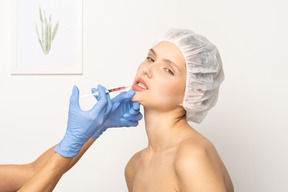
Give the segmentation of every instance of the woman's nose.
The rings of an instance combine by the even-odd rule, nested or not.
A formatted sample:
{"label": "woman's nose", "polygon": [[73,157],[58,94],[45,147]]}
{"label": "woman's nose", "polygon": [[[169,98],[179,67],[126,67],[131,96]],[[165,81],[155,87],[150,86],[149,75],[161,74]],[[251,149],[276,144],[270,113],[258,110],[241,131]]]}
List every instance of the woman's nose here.
{"label": "woman's nose", "polygon": [[147,78],[152,78],[153,77],[152,66],[146,65],[143,67],[143,73],[149,77]]}

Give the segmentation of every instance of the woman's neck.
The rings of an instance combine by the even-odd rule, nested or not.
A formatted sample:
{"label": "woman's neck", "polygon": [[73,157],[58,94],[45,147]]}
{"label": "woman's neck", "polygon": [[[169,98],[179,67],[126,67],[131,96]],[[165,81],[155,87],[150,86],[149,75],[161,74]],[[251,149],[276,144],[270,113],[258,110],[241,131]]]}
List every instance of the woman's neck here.
{"label": "woman's neck", "polygon": [[178,143],[183,137],[183,129],[187,128],[187,126],[189,126],[186,121],[183,111],[179,110],[166,112],[148,109],[144,109],[145,125],[146,131],[148,138],[148,147],[149,151],[153,153],[159,151],[164,150]]}

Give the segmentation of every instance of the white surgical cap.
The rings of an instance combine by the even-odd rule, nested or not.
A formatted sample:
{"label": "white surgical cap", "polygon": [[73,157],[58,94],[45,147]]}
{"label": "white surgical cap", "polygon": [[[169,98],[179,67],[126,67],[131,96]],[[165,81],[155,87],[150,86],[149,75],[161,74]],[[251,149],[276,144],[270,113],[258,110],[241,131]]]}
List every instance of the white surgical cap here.
{"label": "white surgical cap", "polygon": [[158,41],[169,41],[175,44],[181,51],[184,56],[186,64],[187,73],[186,86],[184,98],[183,102],[183,106],[186,111],[186,119],[188,122],[192,121],[196,123],[201,123],[207,114],[208,111],[216,104],[218,96],[219,88],[220,84],[224,79],[224,73],[222,67],[222,62],[220,56],[216,47],[204,37],[189,30],[185,29],[171,29],[163,38]]}

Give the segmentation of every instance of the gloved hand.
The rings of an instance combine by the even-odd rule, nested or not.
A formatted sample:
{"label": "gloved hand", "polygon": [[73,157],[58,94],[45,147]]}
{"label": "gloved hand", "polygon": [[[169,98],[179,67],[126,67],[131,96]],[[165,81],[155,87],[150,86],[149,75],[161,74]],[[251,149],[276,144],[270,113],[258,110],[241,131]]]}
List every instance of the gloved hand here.
{"label": "gloved hand", "polygon": [[[131,101],[131,99],[135,94],[136,93],[132,90],[126,92],[122,92],[112,99],[112,103],[113,107],[109,116],[106,121],[95,133],[92,137],[96,140],[107,128],[116,127],[126,127],[137,126],[139,121],[141,120],[143,116],[142,115],[140,111],[140,103]],[[96,91],[95,89],[92,89],[92,93]],[[97,100],[99,99],[96,95],[95,97]]]}
{"label": "gloved hand", "polygon": [[64,157],[75,157],[79,152],[83,145],[101,126],[107,119],[112,108],[112,103],[109,94],[106,94],[105,91],[106,89],[102,86],[98,84],[98,89],[99,93],[98,102],[88,111],[84,111],[80,108],[79,101],[79,92],[78,88],[74,85],[72,94],[70,98],[69,113],[68,118],[67,129],[64,137],[54,150],[54,151]]}

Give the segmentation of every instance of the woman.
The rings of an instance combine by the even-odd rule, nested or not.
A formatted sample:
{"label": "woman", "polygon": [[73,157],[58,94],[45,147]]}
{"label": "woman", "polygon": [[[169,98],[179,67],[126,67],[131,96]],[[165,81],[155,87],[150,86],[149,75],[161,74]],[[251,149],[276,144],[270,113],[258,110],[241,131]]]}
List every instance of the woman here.
{"label": "woman", "polygon": [[[132,88],[135,92],[132,101],[141,103],[144,107],[145,126],[149,142],[148,147],[137,153],[131,158],[126,167],[125,174],[127,185],[130,192],[168,191],[189,192],[197,191],[233,192],[233,186],[229,175],[217,152],[210,142],[187,123],[191,121],[199,123],[203,120],[207,113],[216,103],[219,87],[224,78],[220,56],[216,48],[205,38],[188,30],[173,29],[150,50],[146,59],[139,67]],[[73,122],[82,112],[76,112],[70,116],[71,106],[69,111],[68,125],[66,135],[55,149],[56,153],[49,156],[49,161],[42,161],[42,166],[34,177],[27,182],[20,191],[47,191],[52,190],[64,172],[68,170],[81,156],[93,142],[89,137],[96,134],[95,139],[105,130],[98,126],[100,121],[109,121],[110,116],[105,113],[115,113],[115,102],[109,105],[105,102],[97,111],[101,111],[99,118],[95,118],[96,128],[92,128],[85,123],[81,124],[81,134],[77,134],[80,130],[73,131],[76,126],[69,126],[69,122]],[[78,138],[75,142],[65,138],[74,138],[75,134]],[[137,114],[137,108],[129,116]],[[123,112],[120,116],[127,117]],[[71,99],[75,95],[74,90]],[[104,90],[101,96],[105,95]]]}
{"label": "woman", "polygon": [[190,121],[200,123],[206,115],[208,110],[215,105],[217,98],[220,83],[224,80],[224,76],[220,57],[216,48],[205,38],[188,30],[177,29],[173,29],[151,49],[149,50],[147,58],[139,67],[133,85],[133,89],[136,93],[132,100],[140,102],[144,107],[145,126],[149,142],[148,147],[137,153],[131,158],[126,167],[125,174],[127,185],[130,192],[139,192],[143,191],[148,192],[163,191],[168,192],[172,191],[189,192],[197,191],[229,192],[233,192],[233,186],[229,175],[224,165],[211,142],[187,124]]}

